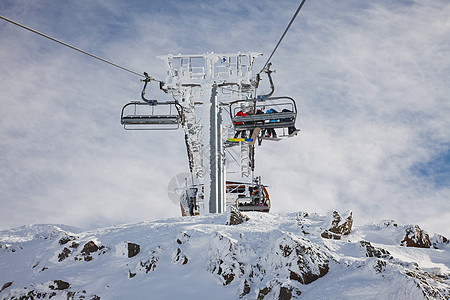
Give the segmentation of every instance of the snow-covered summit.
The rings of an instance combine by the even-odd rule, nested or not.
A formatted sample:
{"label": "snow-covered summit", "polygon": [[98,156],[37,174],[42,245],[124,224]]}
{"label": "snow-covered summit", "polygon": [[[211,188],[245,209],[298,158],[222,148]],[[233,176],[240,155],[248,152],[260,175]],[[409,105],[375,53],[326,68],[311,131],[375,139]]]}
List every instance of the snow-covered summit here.
{"label": "snow-covered summit", "polygon": [[247,213],[249,219],[238,225],[240,217],[233,214],[164,219],[157,221],[123,225],[83,232],[71,227],[59,225],[32,225],[0,231],[0,295],[1,299],[211,299],[362,299],[448,299],[450,295],[450,267],[449,242],[445,237],[437,235],[431,237],[416,225],[402,226],[391,220],[352,228],[353,214],[332,212],[325,216],[300,212],[296,213]]}

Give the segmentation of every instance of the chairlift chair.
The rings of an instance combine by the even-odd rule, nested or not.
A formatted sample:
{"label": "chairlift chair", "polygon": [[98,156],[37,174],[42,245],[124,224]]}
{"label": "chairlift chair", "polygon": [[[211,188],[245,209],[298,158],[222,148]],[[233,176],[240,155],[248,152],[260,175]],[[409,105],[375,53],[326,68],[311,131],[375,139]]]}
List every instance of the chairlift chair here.
{"label": "chairlift chair", "polygon": [[154,100],[154,102],[139,102],[137,101],[128,103],[123,107],[121,117],[121,124],[128,130],[177,130],[182,122],[181,106],[174,101],[161,102]]}
{"label": "chairlift chair", "polygon": [[235,182],[227,181],[227,194],[233,202],[229,204],[233,204],[238,210],[243,211],[269,212],[271,205],[269,195],[267,190],[265,186],[259,183],[253,184],[239,182]]}
{"label": "chairlift chair", "polygon": [[[146,75],[145,83],[141,95],[142,101],[133,101],[127,104],[122,108],[121,119],[121,124],[124,125],[124,129],[131,130],[175,130],[179,128],[179,125],[183,123],[183,119],[182,106],[176,101],[164,101],[152,100],[145,98],[145,92],[147,85],[152,79],[147,73],[143,73]],[[164,83],[160,81],[160,89]]]}
{"label": "chairlift chair", "polygon": [[[271,90],[267,95],[260,95],[253,99],[247,99],[237,100],[230,103],[230,117],[234,125],[235,132],[241,131],[252,130],[259,128],[263,130],[267,129],[288,128],[294,128],[297,114],[297,109],[295,100],[290,97],[272,97],[275,89],[271,74],[274,71],[270,70],[271,64],[270,62],[263,71],[267,74]],[[261,79],[258,72],[256,80],[256,87],[258,86]],[[274,109],[276,112],[267,113],[268,109]]]}
{"label": "chairlift chair", "polygon": [[[234,101],[230,103],[230,117],[234,125],[235,131],[252,130],[256,128],[266,129],[269,128],[287,128],[295,126],[295,124],[297,113],[297,107],[294,99],[290,97],[270,97],[263,100],[255,99],[246,100],[246,99]],[[243,108],[241,107],[250,107],[249,115],[239,116],[238,113]],[[270,113],[266,113],[266,111],[271,108],[275,109],[278,112]],[[259,111],[264,113],[256,113]]]}
{"label": "chairlift chair", "polygon": [[[238,197],[236,201],[236,206],[238,210],[246,212],[250,211],[263,212],[269,212],[271,205],[269,196],[267,191],[265,187],[261,185],[262,186],[255,186],[251,187],[250,196],[248,197]],[[253,192],[253,189],[258,189],[255,195]]]}

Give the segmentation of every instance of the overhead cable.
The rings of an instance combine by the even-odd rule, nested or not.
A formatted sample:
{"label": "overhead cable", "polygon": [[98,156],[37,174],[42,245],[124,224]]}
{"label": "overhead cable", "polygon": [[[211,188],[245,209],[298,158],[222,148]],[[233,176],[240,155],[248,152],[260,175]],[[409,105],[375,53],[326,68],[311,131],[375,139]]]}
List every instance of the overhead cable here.
{"label": "overhead cable", "polygon": [[30,31],[34,33],[42,36],[53,41],[61,44],[72,49],[80,52],[87,55],[104,62],[109,64],[126,71],[147,79],[158,81],[150,77],[131,70],[114,63],[102,58],[92,54],[73,46],[56,39],[40,32],[24,25],[19,23],[0,15],[0,18],[13,24],[23,28]]}
{"label": "overhead cable", "polygon": [[283,34],[272,52],[267,61],[262,69],[259,73],[263,72],[269,63],[273,55],[277,49],[292,24],[306,1],[307,0],[303,0],[300,4],[294,15],[290,21]]}

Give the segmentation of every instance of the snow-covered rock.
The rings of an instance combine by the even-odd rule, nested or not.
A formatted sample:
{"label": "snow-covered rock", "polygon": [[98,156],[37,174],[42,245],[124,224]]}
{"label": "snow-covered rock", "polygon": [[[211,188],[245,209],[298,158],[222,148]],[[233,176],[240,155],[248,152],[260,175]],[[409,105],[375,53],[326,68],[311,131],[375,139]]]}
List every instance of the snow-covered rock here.
{"label": "snow-covered rock", "polygon": [[[57,225],[31,225],[0,231],[0,299],[166,299],[381,299],[448,299],[450,295],[450,260],[448,240],[437,234],[431,237],[416,225],[401,226],[391,220],[353,228],[353,217],[351,213],[331,212],[325,216],[301,212],[273,214],[252,212],[244,215],[234,214],[232,223],[230,214],[165,219],[157,221],[123,225],[83,232],[74,228]],[[410,247],[405,237],[424,245],[429,240],[429,247]]]}
{"label": "snow-covered rock", "polygon": [[417,225],[413,226],[412,225],[405,228],[406,235],[402,241],[402,244],[407,245],[405,246],[411,247],[430,248],[431,246],[429,235]]}
{"label": "snow-covered rock", "polygon": [[353,222],[352,212],[347,212],[343,218],[337,211],[333,211],[333,212],[328,214],[325,223],[327,228],[323,233],[322,231],[321,237],[331,239],[341,239],[342,235],[346,235],[350,234],[352,228]]}

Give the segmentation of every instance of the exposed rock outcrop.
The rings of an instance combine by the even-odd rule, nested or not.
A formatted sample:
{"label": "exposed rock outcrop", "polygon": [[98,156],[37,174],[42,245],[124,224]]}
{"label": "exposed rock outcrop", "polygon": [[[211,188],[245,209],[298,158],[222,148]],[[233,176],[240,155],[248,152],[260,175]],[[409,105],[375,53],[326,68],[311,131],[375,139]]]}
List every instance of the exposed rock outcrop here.
{"label": "exposed rock outcrop", "polygon": [[11,282],[8,282],[4,284],[0,290],[1,293],[3,291],[12,285],[13,284],[12,280]]}
{"label": "exposed rock outcrop", "polygon": [[[282,233],[273,246],[250,251],[242,244],[225,235],[216,234],[214,241],[211,246],[214,250],[208,270],[221,277],[223,286],[229,285],[236,281],[240,281],[240,296],[243,297],[249,294],[253,294],[259,299],[274,297],[278,299],[289,299],[294,295],[301,295],[298,285],[309,284],[326,275],[329,270],[329,258],[325,252],[311,242]],[[275,269],[276,279],[271,278],[268,274],[273,274]]]}
{"label": "exposed rock outcrop", "polygon": [[409,247],[427,248],[431,248],[431,244],[430,239],[428,233],[423,230],[417,225],[414,226],[410,225],[412,226],[407,226],[405,229],[406,234],[402,241],[401,240],[401,245]]}
{"label": "exposed rock outcrop", "polygon": [[449,245],[449,240],[444,236],[437,234],[430,240],[432,244],[435,249],[439,249],[441,248]]}
{"label": "exposed rock outcrop", "polygon": [[174,253],[173,263],[179,263],[183,265],[187,264],[189,260],[185,254],[184,254],[180,248],[177,248],[176,253]]}
{"label": "exposed rock outcrop", "polygon": [[81,252],[86,255],[90,255],[90,254],[95,252],[99,250],[99,247],[92,241],[90,241],[84,245],[82,250]]}
{"label": "exposed rock outcrop", "polygon": [[368,257],[387,258],[392,258],[392,257],[388,251],[384,249],[372,246],[370,242],[364,241],[360,241],[361,246],[366,248],[366,256]]}
{"label": "exposed rock outcrop", "polygon": [[226,225],[238,225],[249,220],[249,217],[240,211],[234,206],[229,206],[230,210],[229,217],[227,222]]}
{"label": "exposed rock outcrop", "polygon": [[322,231],[321,237],[329,239],[341,239],[341,236],[350,234],[352,227],[353,223],[352,212],[349,212],[347,216],[341,217],[341,216],[337,211],[333,211],[332,216],[331,223],[328,228],[323,233]]}
{"label": "exposed rock outcrop", "polygon": [[54,285],[49,285],[50,289],[55,290],[64,290],[69,288],[70,287],[70,283],[67,282],[62,280],[54,280]]}
{"label": "exposed rock outcrop", "polygon": [[75,255],[75,260],[79,260],[90,261],[94,259],[94,258],[93,254],[96,253],[97,255],[101,255],[106,253],[109,249],[104,246],[100,246],[96,245],[94,241],[89,241],[84,245],[82,251],[81,249],[81,253],[76,256]]}
{"label": "exposed rock outcrop", "polygon": [[58,261],[60,262],[69,257],[72,252],[71,251],[71,250],[66,247],[64,247],[64,249],[62,251],[58,256]]}
{"label": "exposed rock outcrop", "polygon": [[145,273],[148,273],[155,270],[156,266],[157,261],[158,263],[159,258],[160,257],[156,256],[154,250],[151,255],[150,258],[145,261],[141,261],[139,264],[141,268],[141,270],[145,271]]}
{"label": "exposed rock outcrop", "polygon": [[64,236],[60,238],[59,243],[60,245],[64,245],[71,241],[73,241],[77,239],[77,237],[76,236],[64,234]]}
{"label": "exposed rock outcrop", "polygon": [[301,291],[296,287],[291,286],[288,282],[284,282],[284,283],[277,279],[268,282],[264,288],[259,289],[257,298],[258,300],[269,299],[288,300],[295,296],[297,297],[301,295]]}
{"label": "exposed rock outcrop", "polygon": [[141,245],[129,242],[128,243],[128,258],[131,258],[139,254],[140,250],[140,246]]}

